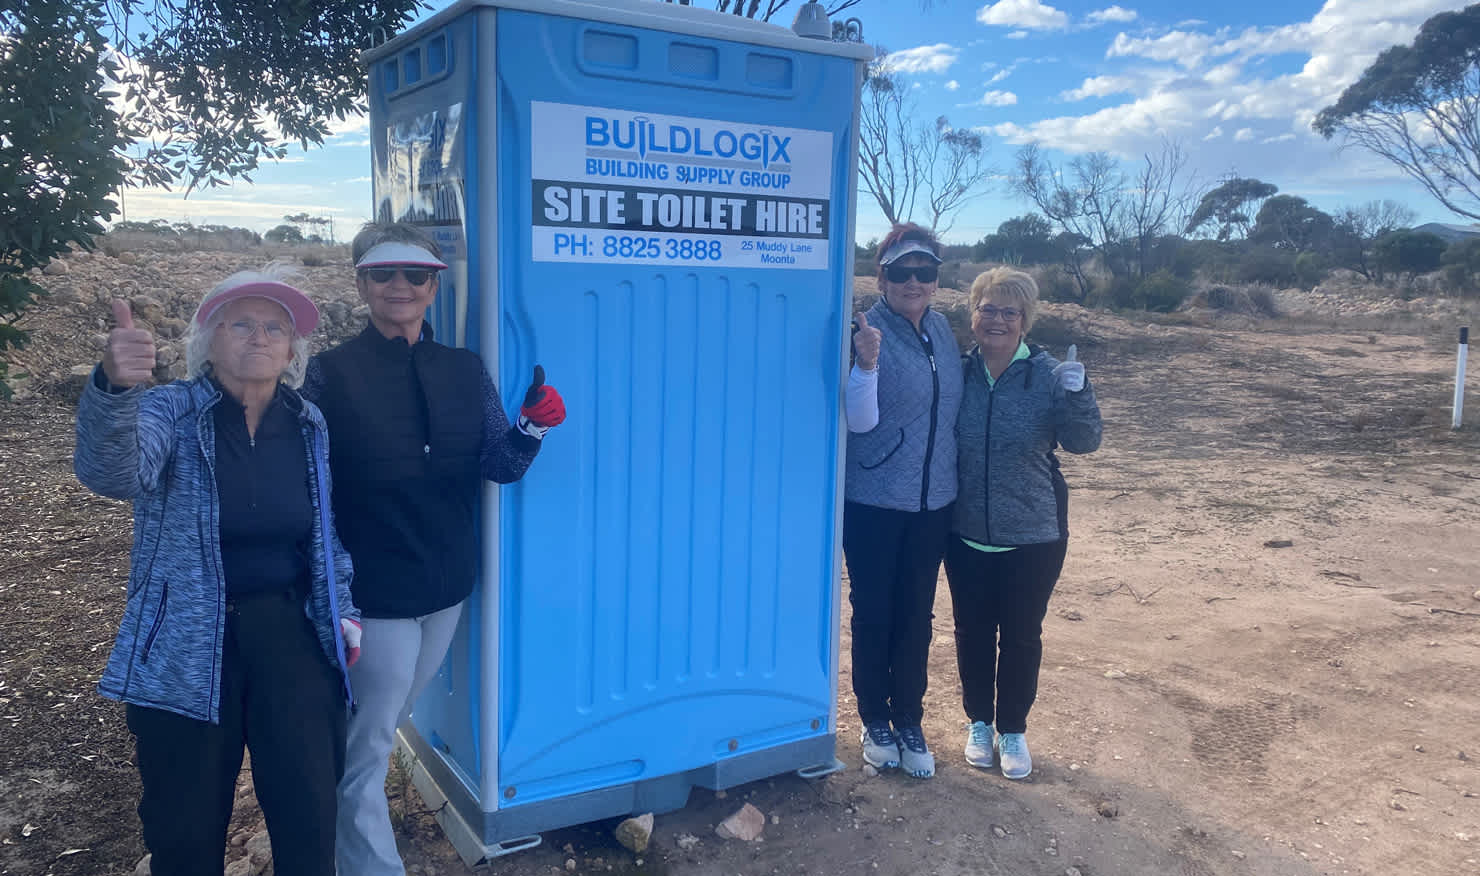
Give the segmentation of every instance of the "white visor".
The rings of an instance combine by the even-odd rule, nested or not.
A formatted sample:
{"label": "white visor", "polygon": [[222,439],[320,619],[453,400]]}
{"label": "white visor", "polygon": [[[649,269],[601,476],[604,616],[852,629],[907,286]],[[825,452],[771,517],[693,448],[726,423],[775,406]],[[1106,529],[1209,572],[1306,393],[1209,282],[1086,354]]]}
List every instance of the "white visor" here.
{"label": "white visor", "polygon": [[430,252],[418,245],[400,242],[385,242],[372,247],[356,264],[356,269],[398,265],[420,266],[445,270],[448,266],[433,256]]}
{"label": "white visor", "polygon": [[925,242],[917,240],[904,240],[895,244],[879,258],[878,264],[884,266],[889,265],[903,256],[913,253],[922,253],[937,263],[943,261]]}

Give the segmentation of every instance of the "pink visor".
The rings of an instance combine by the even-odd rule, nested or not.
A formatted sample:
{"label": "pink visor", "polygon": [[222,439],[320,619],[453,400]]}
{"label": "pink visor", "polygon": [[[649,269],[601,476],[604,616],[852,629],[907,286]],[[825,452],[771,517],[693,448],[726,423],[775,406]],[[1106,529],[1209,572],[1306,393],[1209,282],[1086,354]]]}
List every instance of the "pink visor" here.
{"label": "pink visor", "polygon": [[254,281],[230,288],[219,293],[202,304],[196,315],[197,324],[205,325],[219,309],[234,300],[253,297],[269,299],[281,305],[289,314],[297,335],[306,336],[314,330],[319,320],[319,311],[310,299],[298,289],[284,283],[269,281]]}

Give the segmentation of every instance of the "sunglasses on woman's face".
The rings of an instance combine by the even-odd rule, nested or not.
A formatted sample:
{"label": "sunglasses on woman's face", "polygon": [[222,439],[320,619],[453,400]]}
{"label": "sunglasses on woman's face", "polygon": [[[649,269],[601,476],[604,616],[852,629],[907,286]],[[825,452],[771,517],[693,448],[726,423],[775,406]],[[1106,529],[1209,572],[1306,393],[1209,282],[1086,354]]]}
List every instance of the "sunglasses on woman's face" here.
{"label": "sunglasses on woman's face", "polygon": [[912,266],[890,265],[886,267],[886,276],[889,281],[895,283],[907,283],[912,276],[922,284],[935,283],[938,277],[938,266],[934,264]]}
{"label": "sunglasses on woman's face", "polygon": [[408,267],[396,268],[392,267],[384,268],[365,268],[364,273],[373,281],[379,284],[390,283],[399,272],[411,286],[419,287],[425,285],[435,273],[433,270],[422,268],[412,268]]}

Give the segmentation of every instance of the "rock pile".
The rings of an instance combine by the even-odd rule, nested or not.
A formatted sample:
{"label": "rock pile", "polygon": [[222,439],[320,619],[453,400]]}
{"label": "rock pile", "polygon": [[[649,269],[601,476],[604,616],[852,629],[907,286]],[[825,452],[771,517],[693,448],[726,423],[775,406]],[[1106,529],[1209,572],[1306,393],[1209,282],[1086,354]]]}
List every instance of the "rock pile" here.
{"label": "rock pile", "polygon": [[[274,257],[265,248],[248,252],[122,252],[118,258],[100,252],[73,252],[32,277],[51,294],[31,306],[21,326],[31,331],[31,342],[19,350],[6,352],[13,387],[20,396],[45,391],[75,392],[93,364],[99,362],[108,331],[112,328],[111,298],[128,299],[138,325],[154,332],[158,348],[155,379],[163,383],[185,374],[184,340],[189,321],[204,294],[234,271],[260,268]],[[355,335],[363,328],[367,311],[355,291],[347,249],[316,248],[325,264],[312,267],[295,264],[302,277],[295,281],[320,307],[321,321],[310,342],[315,351]]]}

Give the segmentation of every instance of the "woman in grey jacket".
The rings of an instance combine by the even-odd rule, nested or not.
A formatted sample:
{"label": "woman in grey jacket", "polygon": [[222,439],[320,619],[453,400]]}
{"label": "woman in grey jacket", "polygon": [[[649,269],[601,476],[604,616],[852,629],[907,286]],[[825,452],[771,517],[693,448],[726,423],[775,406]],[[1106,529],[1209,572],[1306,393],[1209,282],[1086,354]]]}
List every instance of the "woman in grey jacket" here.
{"label": "woman in grey jacket", "polygon": [[928,307],[937,286],[940,244],[931,233],[916,225],[897,225],[880,245],[879,284],[883,297],[865,314],[860,314],[847,395],[848,442],[846,460],[843,544],[850,580],[853,686],[862,726],[863,759],[877,768],[901,766],[914,777],[927,778],[934,774],[934,761],[921,729],[934,596],[957,488],[955,424],[962,384],[959,349],[945,318]]}
{"label": "woman in grey jacket", "polygon": [[1075,454],[1095,451],[1101,442],[1101,420],[1094,394],[1071,345],[1065,363],[1024,343],[1036,312],[1039,291],[1031,276],[1006,267],[983,272],[973,283],[968,298],[977,345],[965,358],[965,394],[957,424],[960,487],[945,564],[953,602],[958,663],[965,710],[971,723],[964,753],[969,764],[991,769],[998,754],[1004,776],[1017,780],[1031,773],[1031,759],[1025,739],[1027,714],[1035,698],[1042,651],[1041,624],[1064,560],[1067,542],[1067,488],[1054,452],[1057,446]]}
{"label": "woman in grey jacket", "polygon": [[191,322],[186,344],[189,379],[145,390],[156,362],[152,334],[134,326],[127,303],[113,302],[118,327],[110,332],[103,362],[84,389],[78,412],[75,470],[82,483],[99,494],[132,501],[134,523],[126,606],[99,692],[125,703],[142,785],[139,813],[155,876],[219,876],[244,748],[250,746],[256,790],[271,836],[275,872],[283,876],[333,876],[335,786],[344,765],[344,732],[350,694],[347,670],[358,654],[359,615],[350,597],[351,563],[332,526],[326,430],[322,416],[292,388],[302,380],[317,308],[277,270],[235,273],[205,296]]}

